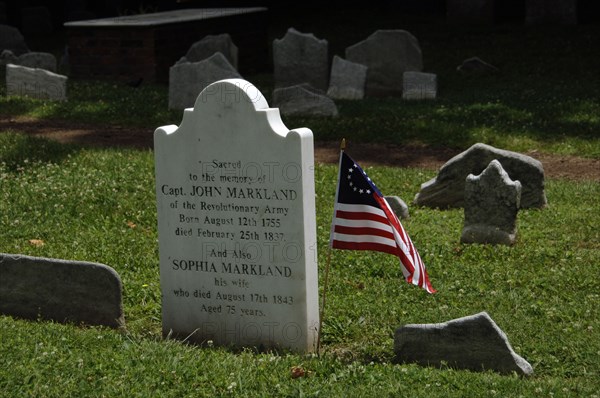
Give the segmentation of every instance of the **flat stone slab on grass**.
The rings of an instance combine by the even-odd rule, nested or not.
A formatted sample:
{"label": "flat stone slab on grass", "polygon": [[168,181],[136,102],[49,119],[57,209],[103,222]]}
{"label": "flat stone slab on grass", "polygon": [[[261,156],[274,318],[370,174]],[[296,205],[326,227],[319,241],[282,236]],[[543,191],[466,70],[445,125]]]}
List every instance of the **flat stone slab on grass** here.
{"label": "flat stone slab on grass", "polygon": [[333,100],[325,95],[325,93],[313,87],[309,84],[302,84],[283,88],[275,88],[273,95],[273,106],[278,107],[282,115],[302,115],[325,116],[334,117],[338,115],[338,110]]}
{"label": "flat stone slab on grass", "polygon": [[66,92],[67,76],[60,75],[43,69],[32,68],[10,64],[6,64],[6,77],[7,95],[11,95],[26,96],[38,99],[43,99],[63,101],[67,99]]}
{"label": "flat stone slab on grass", "polygon": [[492,160],[497,159],[512,180],[519,180],[522,186],[520,208],[544,208],[547,204],[544,188],[544,170],[541,162],[529,156],[497,148],[481,143],[477,143],[464,152],[452,158],[441,167],[436,177],[422,184],[420,191],[415,198],[414,203],[421,206],[445,208],[459,208],[464,206],[465,182],[469,174],[478,175],[487,167]]}
{"label": "flat stone slab on grass", "polygon": [[0,313],[34,320],[39,318],[62,322],[84,323],[91,325],[102,325],[115,328],[124,326],[124,320],[122,304],[122,284],[119,275],[111,267],[97,263],[74,261],[6,254],[0,253]]}
{"label": "flat stone slab on grass", "polygon": [[527,361],[514,352],[505,334],[485,311],[477,314],[437,324],[408,324],[396,329],[394,340],[394,351],[399,362],[416,363],[426,366],[440,366],[444,364],[454,368],[478,371],[492,370],[500,373],[507,374],[514,372],[521,375],[533,375],[533,368]]}

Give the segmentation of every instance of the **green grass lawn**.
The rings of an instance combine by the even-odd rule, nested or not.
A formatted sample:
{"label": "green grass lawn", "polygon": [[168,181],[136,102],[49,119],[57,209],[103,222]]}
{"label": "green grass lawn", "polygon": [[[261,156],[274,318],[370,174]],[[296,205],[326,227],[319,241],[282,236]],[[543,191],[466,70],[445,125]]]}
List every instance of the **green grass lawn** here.
{"label": "green grass lawn", "polygon": [[[0,252],[100,262],[115,268],[123,280],[126,331],[0,317],[0,397],[131,397],[300,396],[531,397],[600,397],[600,184],[596,181],[546,180],[547,209],[521,211],[518,216],[518,242],[512,247],[459,244],[464,214],[459,210],[441,210],[411,207],[411,218],[403,223],[427,266],[432,284],[439,292],[433,296],[403,281],[397,260],[392,256],[368,252],[334,251],[321,356],[197,347],[162,338],[153,157],[151,150],[97,149],[61,144],[24,135],[15,131],[0,131]],[[289,25],[330,41],[331,54],[343,55],[344,48],[368,36],[376,28],[404,28],[414,33],[422,43],[425,71],[439,74],[439,100],[408,103],[394,98],[338,102],[341,116],[335,119],[284,117],[287,127],[310,127],[317,140],[349,139],[357,152],[361,142],[413,143],[462,149],[478,141],[509,150],[542,152],[600,158],[600,58],[596,56],[600,43],[599,27],[455,27],[385,14],[359,19],[349,12],[336,17],[336,24],[325,24],[312,17],[274,23],[272,38],[281,37]],[[440,322],[486,310],[507,335],[515,351],[531,363],[536,374],[528,378],[393,363],[393,332],[402,324]],[[149,129],[181,122],[181,112],[167,110],[167,87],[145,84],[136,90],[118,83],[69,81],[67,103],[54,103],[5,96],[4,72],[0,70],[0,118],[32,118],[98,126],[111,125]],[[317,164],[315,175],[320,279],[325,263],[337,173],[336,166]],[[366,170],[385,195],[399,195],[409,204],[421,185],[436,174],[430,169],[371,167]],[[501,68],[501,74],[488,76],[463,76],[454,70],[463,59],[476,55]],[[269,99],[273,83],[270,75],[247,76]],[[292,367],[303,367],[307,377],[292,378]]]}
{"label": "green grass lawn", "polygon": [[[404,282],[396,259],[392,256],[368,252],[334,251],[323,339],[324,351],[322,358],[282,353],[233,352],[220,348],[200,348],[162,339],[152,151],[84,149],[16,134],[0,133],[0,252],[101,262],[114,267],[123,280],[126,331],[0,318],[0,396],[208,396],[371,396],[375,394],[425,396],[593,396],[599,390],[600,352],[600,289],[598,255],[600,251],[600,183],[547,180],[548,209],[519,212],[519,238],[514,248],[459,244],[463,215],[460,210],[411,209],[411,219],[404,223],[429,270],[432,283],[440,292],[432,296]],[[440,322],[486,310],[508,336],[515,350],[532,364],[536,373],[532,378],[394,364],[393,331],[402,324]],[[335,166],[318,165],[315,173],[320,276],[324,267],[337,170]],[[421,184],[435,174],[429,170],[374,167],[366,169],[385,194],[398,194],[409,202]],[[291,370],[295,365],[307,370],[307,377],[292,379]],[[43,240],[43,246],[30,244],[31,239]]]}

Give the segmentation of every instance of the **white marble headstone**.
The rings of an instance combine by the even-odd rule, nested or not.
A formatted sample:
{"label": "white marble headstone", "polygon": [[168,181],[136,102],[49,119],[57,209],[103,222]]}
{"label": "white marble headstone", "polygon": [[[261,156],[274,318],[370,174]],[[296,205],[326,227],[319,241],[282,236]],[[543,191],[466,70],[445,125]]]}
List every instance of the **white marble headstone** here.
{"label": "white marble headstone", "polygon": [[200,93],[193,108],[185,109],[181,126],[170,125],[158,128],[154,134],[156,183],[162,301],[163,333],[198,343],[211,341],[215,344],[269,348],[286,348],[301,352],[315,350],[318,325],[318,289],[314,176],[314,153],[312,132],[307,129],[288,130],[281,120],[278,109],[269,107],[261,93],[250,83],[241,79],[227,79],[211,84]]}

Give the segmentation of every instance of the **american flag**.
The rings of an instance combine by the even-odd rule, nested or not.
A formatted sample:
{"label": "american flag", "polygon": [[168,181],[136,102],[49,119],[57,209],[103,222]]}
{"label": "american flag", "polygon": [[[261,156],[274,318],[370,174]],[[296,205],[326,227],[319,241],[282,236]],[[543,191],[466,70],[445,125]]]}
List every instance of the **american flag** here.
{"label": "american flag", "polygon": [[419,286],[430,293],[435,293],[428,276],[424,265],[417,251],[398,218],[376,186],[358,164],[342,150],[340,157],[340,166],[333,219],[331,228],[330,241],[331,248],[353,250],[366,250],[377,251],[395,255],[400,259],[402,272],[407,282]]}

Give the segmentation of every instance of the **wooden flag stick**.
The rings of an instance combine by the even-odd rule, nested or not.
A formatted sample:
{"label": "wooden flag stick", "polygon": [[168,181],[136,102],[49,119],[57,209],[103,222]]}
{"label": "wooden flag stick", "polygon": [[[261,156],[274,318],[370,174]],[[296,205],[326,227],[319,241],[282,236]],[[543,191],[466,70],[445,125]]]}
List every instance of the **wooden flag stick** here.
{"label": "wooden flag stick", "polygon": [[[321,341],[323,321],[325,314],[326,300],[328,285],[329,274],[331,259],[332,248],[331,245],[331,240],[330,242],[327,258],[324,278],[322,303],[320,313],[319,322],[319,326],[317,338],[317,355],[321,356],[320,355]],[[343,152],[346,146],[345,138],[341,140],[340,147],[340,166],[341,164],[341,152]],[[334,206],[334,218],[335,216],[335,206],[337,202],[337,190],[339,187],[339,170],[338,172],[338,180],[336,188],[336,196]]]}
{"label": "wooden flag stick", "polygon": [[332,252],[331,245],[328,250],[327,260],[326,265],[324,278],[322,302],[320,314],[318,335],[317,340],[317,355],[320,356],[320,352],[322,331],[323,319],[324,319],[326,302],[329,273],[331,257],[331,250]]}

